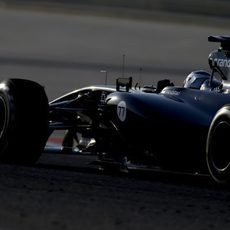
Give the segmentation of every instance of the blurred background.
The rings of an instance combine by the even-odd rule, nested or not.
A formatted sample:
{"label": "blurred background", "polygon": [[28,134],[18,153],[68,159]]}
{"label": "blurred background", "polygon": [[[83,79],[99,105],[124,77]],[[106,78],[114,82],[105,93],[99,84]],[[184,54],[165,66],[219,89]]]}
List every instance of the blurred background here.
{"label": "blurred background", "polygon": [[218,44],[209,43],[207,39],[209,35],[230,35],[229,23],[230,19],[230,2],[226,0],[144,0],[140,1],[134,0],[48,0],[44,1],[28,0],[1,0],[0,5],[0,79],[12,78],[25,78],[34,80],[45,86],[48,97],[51,100],[76,88],[94,84],[104,84],[106,77],[108,84],[113,84],[118,76],[133,77],[134,81],[143,84],[156,84],[158,80],[168,78],[177,85],[182,85],[184,79],[191,71],[200,69],[209,70],[207,59],[211,50],[218,48]]}
{"label": "blurred background", "polygon": [[[230,0],[77,0],[0,0],[0,80],[11,78],[24,78],[36,81],[45,86],[49,101],[79,87],[95,84],[104,84],[107,76],[107,84],[114,84],[117,76],[133,77],[134,85],[137,81],[142,84],[156,84],[159,79],[169,79],[180,87],[190,71],[202,69],[209,71],[208,56],[212,50],[218,48],[218,44],[208,42],[208,35],[230,35]],[[177,229],[229,229],[230,218],[229,189],[208,185],[207,178],[180,176],[165,174],[153,176],[121,176],[107,175],[90,169],[89,162],[93,159],[87,157],[44,154],[36,167],[27,167],[0,165],[0,204],[0,228],[8,230],[32,230],[51,229],[60,230],[83,229],[172,229],[172,225]],[[52,145],[59,143],[61,135],[55,133]]]}

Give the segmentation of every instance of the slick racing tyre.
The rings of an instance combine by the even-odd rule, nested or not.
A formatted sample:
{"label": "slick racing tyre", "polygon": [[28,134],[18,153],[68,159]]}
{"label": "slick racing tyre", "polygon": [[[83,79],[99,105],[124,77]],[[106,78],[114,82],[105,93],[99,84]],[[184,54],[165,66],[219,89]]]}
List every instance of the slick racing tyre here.
{"label": "slick racing tyre", "polygon": [[0,83],[0,161],[9,163],[13,163],[27,165],[35,163],[37,161],[41,154],[45,145],[48,135],[48,100],[43,87],[33,81],[21,79],[10,79]]}
{"label": "slick racing tyre", "polygon": [[226,184],[230,182],[230,152],[229,148],[230,128],[230,104],[220,109],[215,116],[211,124],[208,134],[206,152],[206,160],[209,172],[213,179],[220,184]]}

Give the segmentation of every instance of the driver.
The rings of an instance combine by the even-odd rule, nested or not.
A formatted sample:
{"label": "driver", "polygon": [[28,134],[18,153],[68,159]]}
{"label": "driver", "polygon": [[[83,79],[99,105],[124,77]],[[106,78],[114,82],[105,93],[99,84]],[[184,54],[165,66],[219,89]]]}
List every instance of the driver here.
{"label": "driver", "polygon": [[203,70],[197,70],[199,71],[194,71],[192,72],[188,75],[183,83],[183,87],[186,88],[196,89],[200,89],[202,85],[206,80],[210,80],[211,74]]}

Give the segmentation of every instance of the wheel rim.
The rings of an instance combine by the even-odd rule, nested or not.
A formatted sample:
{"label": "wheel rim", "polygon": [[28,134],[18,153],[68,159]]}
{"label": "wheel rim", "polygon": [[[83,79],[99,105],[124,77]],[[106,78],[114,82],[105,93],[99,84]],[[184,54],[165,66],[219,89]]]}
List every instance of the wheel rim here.
{"label": "wheel rim", "polygon": [[2,97],[1,95],[0,98],[0,139],[4,133],[7,121],[7,109],[5,101]]}
{"label": "wheel rim", "polygon": [[210,158],[216,170],[223,172],[229,167],[230,163],[230,155],[228,151],[229,145],[228,141],[229,141],[230,128],[230,124],[227,122],[223,121],[218,124],[215,129],[212,138],[212,144],[210,150]]}

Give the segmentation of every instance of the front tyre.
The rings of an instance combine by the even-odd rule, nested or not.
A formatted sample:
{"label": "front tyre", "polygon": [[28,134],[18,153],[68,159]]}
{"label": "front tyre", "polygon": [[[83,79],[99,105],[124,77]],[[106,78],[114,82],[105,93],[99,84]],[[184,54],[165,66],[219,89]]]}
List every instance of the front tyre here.
{"label": "front tyre", "polygon": [[9,163],[13,163],[27,165],[35,163],[37,161],[41,154],[45,145],[48,135],[48,100],[43,87],[37,83],[29,80],[19,79],[10,79],[0,83],[0,161]]}
{"label": "front tyre", "polygon": [[229,143],[230,137],[230,106],[228,105],[220,109],[215,116],[211,124],[208,134],[206,152],[206,160],[209,172],[211,176],[217,183],[222,184],[226,184],[230,182],[230,147]]}

